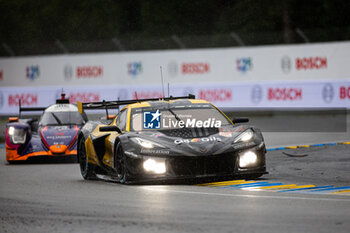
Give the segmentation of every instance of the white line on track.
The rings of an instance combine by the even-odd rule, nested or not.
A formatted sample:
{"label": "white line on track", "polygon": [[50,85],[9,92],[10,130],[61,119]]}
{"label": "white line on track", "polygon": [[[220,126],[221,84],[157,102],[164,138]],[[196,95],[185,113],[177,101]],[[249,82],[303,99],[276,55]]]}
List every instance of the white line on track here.
{"label": "white line on track", "polygon": [[203,192],[189,191],[177,190],[161,188],[149,187],[144,187],[144,189],[153,191],[170,192],[175,193],[190,194],[201,195],[216,196],[231,197],[235,197],[256,198],[276,199],[280,199],[307,200],[324,201],[341,201],[350,202],[350,199],[327,198],[309,197],[305,197],[285,196],[279,196],[271,195],[273,196],[257,195],[237,194],[218,193],[212,192]]}

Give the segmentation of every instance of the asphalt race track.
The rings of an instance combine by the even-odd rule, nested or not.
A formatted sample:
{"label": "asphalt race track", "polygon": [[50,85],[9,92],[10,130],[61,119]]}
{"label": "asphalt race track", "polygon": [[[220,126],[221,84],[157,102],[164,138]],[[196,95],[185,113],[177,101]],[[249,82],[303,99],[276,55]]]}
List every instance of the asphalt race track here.
{"label": "asphalt race track", "polygon": [[[196,185],[123,185],[102,181],[84,181],[81,177],[78,164],[30,164],[8,165],[5,160],[5,148],[0,148],[0,232],[131,232],[254,232],[265,233],[298,232],[318,233],[325,232],[350,232],[350,145],[346,144],[332,145],[314,146],[303,148],[268,151],[267,162],[269,174],[258,180],[250,181],[242,180]],[[276,145],[301,144],[307,140],[316,141],[318,139],[292,134],[288,141],[273,135],[267,135],[267,142],[277,137]],[[321,134],[318,142],[325,140]]]}

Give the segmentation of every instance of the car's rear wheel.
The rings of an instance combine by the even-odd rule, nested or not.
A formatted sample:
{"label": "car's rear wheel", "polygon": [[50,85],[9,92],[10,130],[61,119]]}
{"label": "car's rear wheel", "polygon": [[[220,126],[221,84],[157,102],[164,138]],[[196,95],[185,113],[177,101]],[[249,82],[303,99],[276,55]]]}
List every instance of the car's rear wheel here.
{"label": "car's rear wheel", "polygon": [[93,168],[93,165],[89,163],[88,162],[85,144],[85,140],[83,136],[79,141],[78,144],[78,154],[80,166],[81,173],[84,179],[88,180],[89,179],[96,179],[96,175]]}
{"label": "car's rear wheel", "polygon": [[114,164],[120,183],[126,183],[127,181],[127,175],[125,162],[126,158],[122,147],[120,142],[118,142],[116,146],[114,158]]}

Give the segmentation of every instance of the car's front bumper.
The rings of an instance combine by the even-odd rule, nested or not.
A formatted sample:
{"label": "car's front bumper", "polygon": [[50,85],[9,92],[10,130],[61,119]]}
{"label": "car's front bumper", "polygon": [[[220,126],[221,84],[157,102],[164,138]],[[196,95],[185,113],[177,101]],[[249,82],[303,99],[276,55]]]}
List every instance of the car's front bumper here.
{"label": "car's front bumper", "polygon": [[[265,155],[266,151],[264,143],[260,145],[244,149],[218,155],[200,156],[169,156],[166,160],[166,172],[163,174],[154,174],[143,171],[143,159],[129,158],[126,164],[128,176],[127,183],[144,183],[163,182],[182,181],[189,180],[194,182],[218,178],[229,177],[257,177],[267,173],[266,170]],[[253,151],[258,155],[258,159],[255,165],[245,168],[239,167],[239,156],[241,152],[248,151]]]}
{"label": "car's front bumper", "polygon": [[48,157],[46,158],[59,157],[76,157],[77,155],[77,150],[67,150],[63,153],[56,154],[51,152],[52,151],[37,151],[26,154],[20,155],[22,154],[18,154],[18,150],[10,147],[6,145],[6,159],[8,162],[23,161],[21,162],[25,161],[32,160],[36,158],[43,158]]}

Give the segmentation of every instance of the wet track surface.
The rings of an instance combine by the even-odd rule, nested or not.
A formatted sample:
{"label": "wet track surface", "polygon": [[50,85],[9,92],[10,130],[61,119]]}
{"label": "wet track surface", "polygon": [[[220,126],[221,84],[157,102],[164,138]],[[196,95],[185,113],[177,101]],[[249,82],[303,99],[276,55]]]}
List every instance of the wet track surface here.
{"label": "wet track surface", "polygon": [[[84,181],[81,177],[78,164],[31,164],[7,165],[4,156],[5,150],[1,147],[0,172],[0,232],[267,232],[349,232],[350,228],[350,187],[350,145],[343,144],[293,149],[269,151],[267,155],[268,174],[257,180],[251,181],[240,180],[221,183],[199,185],[124,185],[101,181]],[[288,142],[280,141],[280,146],[295,143],[301,139],[291,137]]]}

